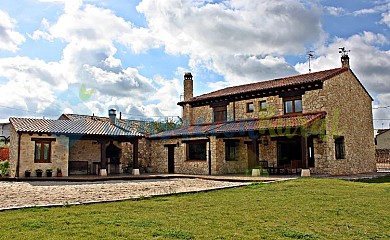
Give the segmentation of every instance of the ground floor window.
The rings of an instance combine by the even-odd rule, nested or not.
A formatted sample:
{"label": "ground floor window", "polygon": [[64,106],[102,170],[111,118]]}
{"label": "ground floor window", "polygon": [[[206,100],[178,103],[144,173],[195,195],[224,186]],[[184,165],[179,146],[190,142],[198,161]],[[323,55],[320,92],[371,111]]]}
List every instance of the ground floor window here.
{"label": "ground floor window", "polygon": [[345,143],[344,138],[343,136],[339,136],[335,138],[335,151],[336,159],[344,159],[345,157]]}
{"label": "ground floor window", "polygon": [[302,160],[302,154],[301,143],[299,139],[295,140],[296,139],[290,139],[292,140],[278,141],[278,165],[281,166],[286,165],[290,165],[292,160]]}
{"label": "ground floor window", "polygon": [[205,141],[192,141],[187,143],[187,160],[206,160],[207,142]]}
{"label": "ground floor window", "polygon": [[51,145],[52,141],[56,141],[52,139],[33,139],[34,142],[35,140],[34,162],[35,163],[50,163],[51,161]]}
{"label": "ground floor window", "polygon": [[225,141],[225,157],[226,161],[237,161],[239,160],[238,155],[239,154],[238,149],[239,141],[231,140],[233,141]]}

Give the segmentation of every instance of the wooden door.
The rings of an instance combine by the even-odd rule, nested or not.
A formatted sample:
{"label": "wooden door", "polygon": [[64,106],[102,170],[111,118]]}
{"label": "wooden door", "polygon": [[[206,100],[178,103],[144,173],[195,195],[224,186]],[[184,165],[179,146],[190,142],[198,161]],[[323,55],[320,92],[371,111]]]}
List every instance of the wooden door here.
{"label": "wooden door", "polygon": [[174,162],[174,147],[175,147],[174,145],[170,145],[169,147],[168,145],[168,173],[174,173],[174,167],[175,169]]}
{"label": "wooden door", "polygon": [[247,151],[248,157],[248,169],[252,169],[258,166],[259,166],[259,148],[257,139],[250,141],[247,142],[247,146],[248,152]]}

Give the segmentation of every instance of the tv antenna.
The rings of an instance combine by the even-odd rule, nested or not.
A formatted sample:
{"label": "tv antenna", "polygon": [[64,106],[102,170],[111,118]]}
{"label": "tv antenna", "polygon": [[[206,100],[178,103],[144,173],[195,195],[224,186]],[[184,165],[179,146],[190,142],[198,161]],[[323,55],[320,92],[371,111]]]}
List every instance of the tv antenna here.
{"label": "tv antenna", "polygon": [[310,51],[306,53],[308,54],[307,55],[309,67],[309,73],[311,73],[311,60],[314,56],[314,51]]}
{"label": "tv antenna", "polygon": [[340,47],[339,50],[339,54],[340,52],[342,56],[348,56],[348,53],[352,50],[346,50],[345,47]]}

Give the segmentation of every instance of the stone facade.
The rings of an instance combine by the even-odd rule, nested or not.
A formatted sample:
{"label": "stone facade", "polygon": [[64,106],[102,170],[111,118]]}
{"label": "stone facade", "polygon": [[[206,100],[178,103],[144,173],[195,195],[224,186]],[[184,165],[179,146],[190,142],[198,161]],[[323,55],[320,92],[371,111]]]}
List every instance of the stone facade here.
{"label": "stone facade", "polygon": [[[35,169],[41,169],[44,171],[43,176],[45,176],[46,169],[52,169],[55,176],[57,168],[61,168],[63,176],[67,176],[68,171],[69,149],[69,138],[62,135],[58,136],[54,135],[49,136],[45,134],[41,135],[35,134],[30,134],[24,133],[20,135],[20,151],[19,172],[19,176],[23,177],[26,170],[31,170],[31,176],[36,176]],[[33,138],[42,139],[48,138],[56,140],[51,142],[51,163],[34,163],[35,142],[32,140]],[[19,136],[13,128],[11,131],[11,142],[14,144],[11,144],[10,151],[11,177],[15,177],[16,173],[18,154],[18,148]]]}
{"label": "stone facade", "polygon": [[[314,85],[302,91],[302,113],[326,112],[326,116],[323,120],[326,134],[314,135],[313,140],[314,166],[310,169],[312,173],[338,175],[371,172],[376,170],[372,112],[372,99],[349,68],[324,81],[319,85]],[[282,94],[270,96],[231,101],[227,104],[227,121],[236,121],[271,117],[284,115],[284,104]],[[186,143],[181,143],[183,139],[175,138],[162,140],[151,140],[151,149],[150,158],[154,168],[159,172],[167,172],[167,148],[163,145],[170,144],[176,144],[175,151],[175,173],[208,174],[208,161],[186,161]],[[211,174],[220,174],[245,172],[250,164],[248,160],[248,146],[244,141],[250,141],[249,137],[232,138],[240,141],[238,147],[239,157],[238,161],[226,161],[224,139],[220,137],[210,136],[211,156]],[[186,102],[183,106],[183,118],[187,120],[186,124],[205,124],[213,122],[213,108],[209,105],[193,106]],[[266,138],[267,145],[259,142],[259,155],[257,160],[266,160],[270,164],[278,164],[278,138],[271,137],[265,132],[260,134],[260,139]],[[343,159],[336,159],[335,141],[336,137],[344,137],[345,154]],[[267,111],[260,111],[260,101],[267,101]],[[253,103],[253,111],[248,111],[248,103]],[[206,151],[210,149],[208,143]],[[296,92],[301,89],[292,89]],[[197,138],[189,138],[193,141]],[[302,132],[298,131],[298,136]]]}
{"label": "stone facade", "polygon": [[[330,79],[324,82],[323,89],[310,91],[306,92],[302,97],[303,105],[303,112],[318,111],[326,111],[326,135],[324,141],[320,144],[316,143],[315,154],[317,155],[316,164],[314,171],[333,175],[354,174],[358,173],[371,172],[376,170],[375,159],[375,152],[373,131],[372,106],[372,99],[352,72],[349,70]],[[345,159],[335,159],[335,137],[342,136],[345,138]]]}

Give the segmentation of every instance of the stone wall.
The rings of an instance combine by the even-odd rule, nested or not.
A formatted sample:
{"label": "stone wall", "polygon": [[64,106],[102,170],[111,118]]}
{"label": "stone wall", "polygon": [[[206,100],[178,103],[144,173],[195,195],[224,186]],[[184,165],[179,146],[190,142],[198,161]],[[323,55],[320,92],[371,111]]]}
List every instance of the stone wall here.
{"label": "stone wall", "polygon": [[[325,81],[322,90],[307,91],[303,98],[304,112],[309,112],[322,110],[327,112],[326,121],[326,135],[321,144],[317,142],[315,146],[316,164],[315,172],[325,173],[333,175],[354,174],[358,173],[371,172],[376,170],[374,152],[374,142],[372,116],[372,101],[362,86],[351,72],[347,71],[329,80]],[[345,159],[336,159],[334,137],[343,135],[345,139]]]}
{"label": "stone wall", "polygon": [[[19,176],[24,178],[24,172],[27,170],[31,170],[31,176],[36,176],[35,169],[41,169],[44,171],[43,176],[45,176],[46,169],[53,169],[53,175],[55,175],[57,171],[57,168],[61,168],[63,176],[67,176],[68,171],[69,147],[69,141],[68,137],[62,135],[60,136],[53,135],[49,136],[45,134],[41,136],[37,134],[30,135],[25,133],[21,134],[20,149]],[[33,138],[55,138],[56,141],[51,142],[51,163],[34,163],[35,142],[31,140]],[[11,166],[11,177],[16,177],[16,168],[18,156],[18,135],[13,128],[11,134],[10,158]]]}
{"label": "stone wall", "polygon": [[192,108],[193,120],[192,118],[191,124],[198,124],[209,123],[213,122],[213,109],[209,106],[199,106],[201,107],[196,107]]}
{"label": "stone wall", "polygon": [[[151,151],[150,159],[152,159],[151,164],[152,168],[157,172],[162,173],[168,173],[168,148],[163,145],[170,144],[179,145],[174,148],[174,159],[175,173],[192,174],[208,174],[208,161],[187,161],[186,156],[186,143],[181,142],[184,139],[165,139],[163,140],[157,140],[151,141],[151,149],[154,149]],[[190,138],[193,140],[206,139],[204,138]],[[208,154],[209,144],[207,144],[207,160],[208,158]]]}
{"label": "stone wall", "polygon": [[[139,139],[138,148],[138,158],[139,166],[141,167],[145,167],[152,166],[151,159],[151,153],[155,150],[151,148],[151,141],[147,139],[143,138]],[[134,145],[129,142],[123,142],[118,146],[122,149],[121,156],[121,162],[123,167],[128,166],[128,165],[133,166],[133,146]],[[152,172],[155,172],[154,168]]]}
{"label": "stone wall", "polygon": [[101,144],[99,143],[95,140],[70,140],[69,157],[69,161],[88,161],[89,172],[91,173],[93,170],[93,163],[96,162],[100,162],[101,160]]}
{"label": "stone wall", "polygon": [[[259,118],[274,116],[283,115],[283,99],[276,96],[269,96],[271,97],[257,98],[248,100],[236,101],[234,104],[230,103],[228,108],[228,112],[235,112],[235,120],[239,120]],[[260,111],[260,101],[264,101],[264,99],[267,103],[267,111]],[[247,112],[247,104],[252,102],[254,106],[254,112]]]}
{"label": "stone wall", "polygon": [[212,159],[215,159],[215,161],[212,161],[212,174],[226,174],[239,173],[243,173],[247,170],[248,164],[247,146],[244,142],[249,139],[242,137],[240,138],[228,138],[231,139],[239,140],[236,154],[238,154],[237,160],[233,161],[226,161],[225,146],[224,138],[218,138],[212,137],[211,147],[213,151],[212,154]]}
{"label": "stone wall", "polygon": [[11,126],[10,137],[10,154],[9,158],[10,162],[10,175],[11,177],[15,177],[16,175],[16,169],[18,153],[18,135],[14,128],[12,127]]}

